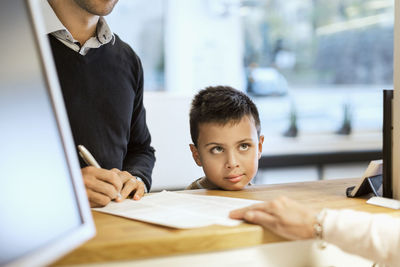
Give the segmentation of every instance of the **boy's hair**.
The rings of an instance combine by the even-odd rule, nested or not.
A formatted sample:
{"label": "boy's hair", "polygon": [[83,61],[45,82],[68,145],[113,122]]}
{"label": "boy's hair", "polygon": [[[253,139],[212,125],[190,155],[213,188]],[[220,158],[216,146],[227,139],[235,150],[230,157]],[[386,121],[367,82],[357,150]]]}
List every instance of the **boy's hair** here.
{"label": "boy's hair", "polygon": [[225,126],[228,123],[237,123],[245,116],[251,116],[254,120],[258,135],[259,137],[261,129],[259,115],[256,105],[252,101],[246,94],[231,87],[227,86],[217,86],[213,87],[208,87],[198,92],[192,101],[190,113],[190,127],[191,137],[194,145],[197,146],[197,141],[199,134],[199,124],[204,123],[217,123]]}

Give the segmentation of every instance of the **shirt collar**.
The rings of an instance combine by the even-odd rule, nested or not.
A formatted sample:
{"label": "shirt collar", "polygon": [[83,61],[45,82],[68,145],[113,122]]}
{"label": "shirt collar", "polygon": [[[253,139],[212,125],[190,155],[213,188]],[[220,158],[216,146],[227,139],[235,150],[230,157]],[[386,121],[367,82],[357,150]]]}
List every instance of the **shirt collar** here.
{"label": "shirt collar", "polygon": [[[53,33],[61,31],[66,31],[68,36],[72,37],[72,36],[66,27],[62,23],[57,16],[54,11],[51,7],[47,0],[41,0],[41,5],[43,16],[45,21],[45,25],[46,33],[47,34]],[[111,31],[108,25],[103,17],[100,17],[99,20],[96,31],[96,38],[101,44],[105,44],[109,42],[114,39],[114,35]]]}
{"label": "shirt collar", "polygon": [[49,34],[60,30],[64,30],[68,31],[58,18],[53,10],[47,0],[42,0],[41,3],[42,13],[44,18],[45,24],[46,34]]}

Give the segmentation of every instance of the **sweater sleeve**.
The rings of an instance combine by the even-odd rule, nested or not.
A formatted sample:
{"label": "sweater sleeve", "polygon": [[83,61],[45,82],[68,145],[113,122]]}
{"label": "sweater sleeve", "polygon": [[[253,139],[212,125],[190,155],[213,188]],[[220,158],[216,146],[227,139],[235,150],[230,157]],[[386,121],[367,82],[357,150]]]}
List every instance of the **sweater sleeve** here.
{"label": "sweater sleeve", "polygon": [[154,149],[151,145],[151,136],[146,123],[146,114],[143,102],[143,75],[142,66],[139,58],[136,55],[137,65],[137,75],[138,79],[136,91],[136,96],[134,102],[134,109],[132,114],[130,136],[127,152],[123,165],[123,169],[127,171],[133,175],[141,178],[145,184],[148,191],[150,191],[152,180],[151,176],[155,161]]}
{"label": "sweater sleeve", "polygon": [[322,211],[323,240],[335,245],[347,252],[359,255],[377,262],[386,264],[390,266],[400,266],[400,219],[383,214],[373,214],[349,210],[332,210],[326,209]]}

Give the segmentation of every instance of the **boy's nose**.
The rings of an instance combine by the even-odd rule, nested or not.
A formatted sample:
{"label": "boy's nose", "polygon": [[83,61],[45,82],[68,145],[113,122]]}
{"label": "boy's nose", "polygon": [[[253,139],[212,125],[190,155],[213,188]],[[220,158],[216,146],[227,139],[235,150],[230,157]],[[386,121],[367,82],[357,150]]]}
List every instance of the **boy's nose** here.
{"label": "boy's nose", "polygon": [[228,156],[225,166],[225,167],[229,169],[234,168],[239,166],[239,164],[234,153],[229,153]]}

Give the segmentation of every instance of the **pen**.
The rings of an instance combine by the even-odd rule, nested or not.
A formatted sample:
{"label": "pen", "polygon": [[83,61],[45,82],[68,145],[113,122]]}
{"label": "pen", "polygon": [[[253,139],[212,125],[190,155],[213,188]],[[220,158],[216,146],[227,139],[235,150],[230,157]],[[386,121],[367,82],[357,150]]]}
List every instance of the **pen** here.
{"label": "pen", "polygon": [[78,145],[79,154],[86,164],[90,166],[93,166],[97,168],[101,168],[100,166],[91,153],[82,145]]}
{"label": "pen", "polygon": [[[83,160],[87,165],[96,167],[97,168],[101,168],[101,167],[91,153],[82,145],[78,145],[79,154]],[[121,192],[118,192],[117,199],[121,199],[122,197],[120,193]]]}

